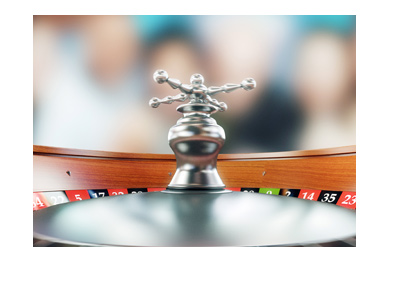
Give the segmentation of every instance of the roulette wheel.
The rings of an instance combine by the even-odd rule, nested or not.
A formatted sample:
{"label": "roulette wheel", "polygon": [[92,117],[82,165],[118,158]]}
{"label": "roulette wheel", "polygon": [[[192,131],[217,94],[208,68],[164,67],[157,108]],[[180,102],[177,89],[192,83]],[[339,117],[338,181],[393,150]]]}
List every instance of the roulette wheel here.
{"label": "roulette wheel", "polygon": [[154,73],[154,80],[161,84],[166,83],[181,92],[177,95],[150,99],[150,106],[156,108],[163,104],[188,101],[176,109],[184,116],[169,130],[168,141],[175,155],[163,154],[141,154],[94,151],[38,146],[33,146],[33,246],[256,246],[356,246],[356,147],[352,146],[326,149],[284,152],[244,154],[218,154],[225,141],[224,131],[210,115],[216,112],[226,110],[228,106],[212,97],[221,92],[230,92],[241,88],[249,92],[257,85],[252,78],[245,79],[241,84],[227,84],[221,87],[206,87],[202,76],[198,74],[192,75],[190,84],[182,84],[179,80],[171,79],[165,71],[159,70]]}

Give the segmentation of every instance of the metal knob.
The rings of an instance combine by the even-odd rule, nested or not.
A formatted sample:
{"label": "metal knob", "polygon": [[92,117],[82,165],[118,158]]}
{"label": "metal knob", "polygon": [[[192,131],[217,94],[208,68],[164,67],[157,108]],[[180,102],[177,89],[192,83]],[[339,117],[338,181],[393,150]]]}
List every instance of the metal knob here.
{"label": "metal knob", "polygon": [[218,111],[223,111],[227,110],[227,106],[224,102],[220,102],[212,97],[219,93],[229,93],[235,90],[242,88],[247,91],[254,89],[256,86],[255,80],[251,78],[244,79],[240,84],[231,84],[229,83],[219,87],[212,86],[207,88],[204,84],[204,77],[200,74],[193,74],[190,79],[190,84],[183,84],[177,79],[169,78],[168,73],[163,70],[158,70],[153,74],[153,79],[160,84],[167,83],[174,89],[178,89],[182,92],[175,96],[168,96],[161,99],[154,97],[150,100],[149,105],[154,108],[156,108],[161,104],[170,104],[177,101],[183,102],[190,99],[190,104],[202,104],[211,105],[217,108]]}

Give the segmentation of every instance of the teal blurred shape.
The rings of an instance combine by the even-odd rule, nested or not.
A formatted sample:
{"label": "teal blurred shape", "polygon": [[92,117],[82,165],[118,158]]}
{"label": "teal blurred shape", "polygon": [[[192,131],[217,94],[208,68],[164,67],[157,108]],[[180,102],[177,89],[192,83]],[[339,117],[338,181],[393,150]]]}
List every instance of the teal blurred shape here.
{"label": "teal blurred shape", "polygon": [[192,28],[193,18],[197,16],[183,15],[136,15],[132,17],[133,24],[135,24],[143,41],[148,43],[155,41],[159,37],[165,34],[179,33],[181,31],[188,31]]}
{"label": "teal blurred shape", "polygon": [[347,35],[352,33],[355,31],[356,21],[356,15],[302,15],[300,16],[295,16],[298,27],[307,32],[317,30],[325,30],[333,32],[340,34]]}

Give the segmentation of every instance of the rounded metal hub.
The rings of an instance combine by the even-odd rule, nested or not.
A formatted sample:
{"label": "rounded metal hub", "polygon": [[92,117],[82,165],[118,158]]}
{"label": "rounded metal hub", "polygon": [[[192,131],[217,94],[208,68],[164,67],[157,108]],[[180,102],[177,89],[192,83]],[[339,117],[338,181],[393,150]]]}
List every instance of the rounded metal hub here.
{"label": "rounded metal hub", "polygon": [[183,193],[154,192],[150,193],[108,197],[58,205],[34,212],[33,232],[36,238],[62,242],[91,245],[140,246],[285,246],[309,243],[327,242],[350,237],[355,235],[356,215],[354,211],[330,204],[288,197],[251,193],[230,192],[224,193],[185,192]]}

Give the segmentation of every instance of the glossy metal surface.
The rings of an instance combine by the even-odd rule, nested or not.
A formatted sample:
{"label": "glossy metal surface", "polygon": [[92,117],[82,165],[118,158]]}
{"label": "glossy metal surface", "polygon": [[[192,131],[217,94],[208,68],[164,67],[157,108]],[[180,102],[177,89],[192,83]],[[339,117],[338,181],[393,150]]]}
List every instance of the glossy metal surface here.
{"label": "glossy metal surface", "polygon": [[168,96],[161,99],[154,97],[150,100],[149,105],[154,108],[157,108],[161,103],[170,104],[176,101],[185,101],[190,98],[190,103],[200,103],[215,106],[220,111],[224,111],[228,108],[226,104],[218,101],[211,97],[219,93],[229,93],[241,88],[247,91],[254,89],[256,86],[255,80],[251,78],[246,78],[239,84],[231,84],[229,83],[219,87],[212,86],[207,88],[204,84],[204,77],[199,74],[192,75],[190,79],[190,84],[183,84],[177,79],[169,78],[168,73],[163,70],[158,70],[153,74],[153,79],[160,84],[167,83],[174,89],[178,89],[182,92],[175,96]]}
{"label": "glossy metal surface", "polygon": [[256,85],[255,80],[250,78],[243,80],[241,84],[227,84],[221,87],[211,87],[207,88],[204,84],[204,79],[202,75],[198,74],[191,75],[190,84],[182,84],[179,80],[169,78],[167,72],[162,70],[157,70],[153,76],[154,80],[160,84],[167,83],[174,89],[178,89],[182,92],[176,96],[168,96],[162,99],[152,98],[149,103],[151,107],[156,108],[162,103],[170,104],[176,101],[184,101],[190,98],[190,103],[180,105],[176,110],[183,114],[183,118],[179,119],[176,125],[170,129],[168,137],[169,144],[175,155],[177,162],[177,168],[174,176],[167,188],[176,190],[197,189],[207,190],[212,189],[223,189],[225,186],[220,177],[217,171],[217,157],[225,141],[225,132],[210,115],[218,111],[225,111],[228,106],[224,103],[210,97],[222,92],[231,92],[240,88],[247,90],[252,90]]}
{"label": "glossy metal surface", "polygon": [[289,197],[250,193],[231,192],[213,193],[191,191],[193,192],[175,193],[157,192],[108,197],[81,201],[58,205],[34,212],[33,217],[33,227],[34,237],[54,241],[90,245],[143,246],[280,246],[327,242],[354,236],[356,232],[356,212],[335,205]]}
{"label": "glossy metal surface", "polygon": [[174,176],[168,186],[168,189],[223,189],[225,186],[220,177],[217,171],[217,156],[225,141],[225,132],[210,115],[214,107],[203,104],[188,104],[179,106],[179,110],[183,113],[184,117],[178,120],[177,124],[170,129],[168,136],[168,140],[171,148],[175,154],[177,164],[177,168]]}

